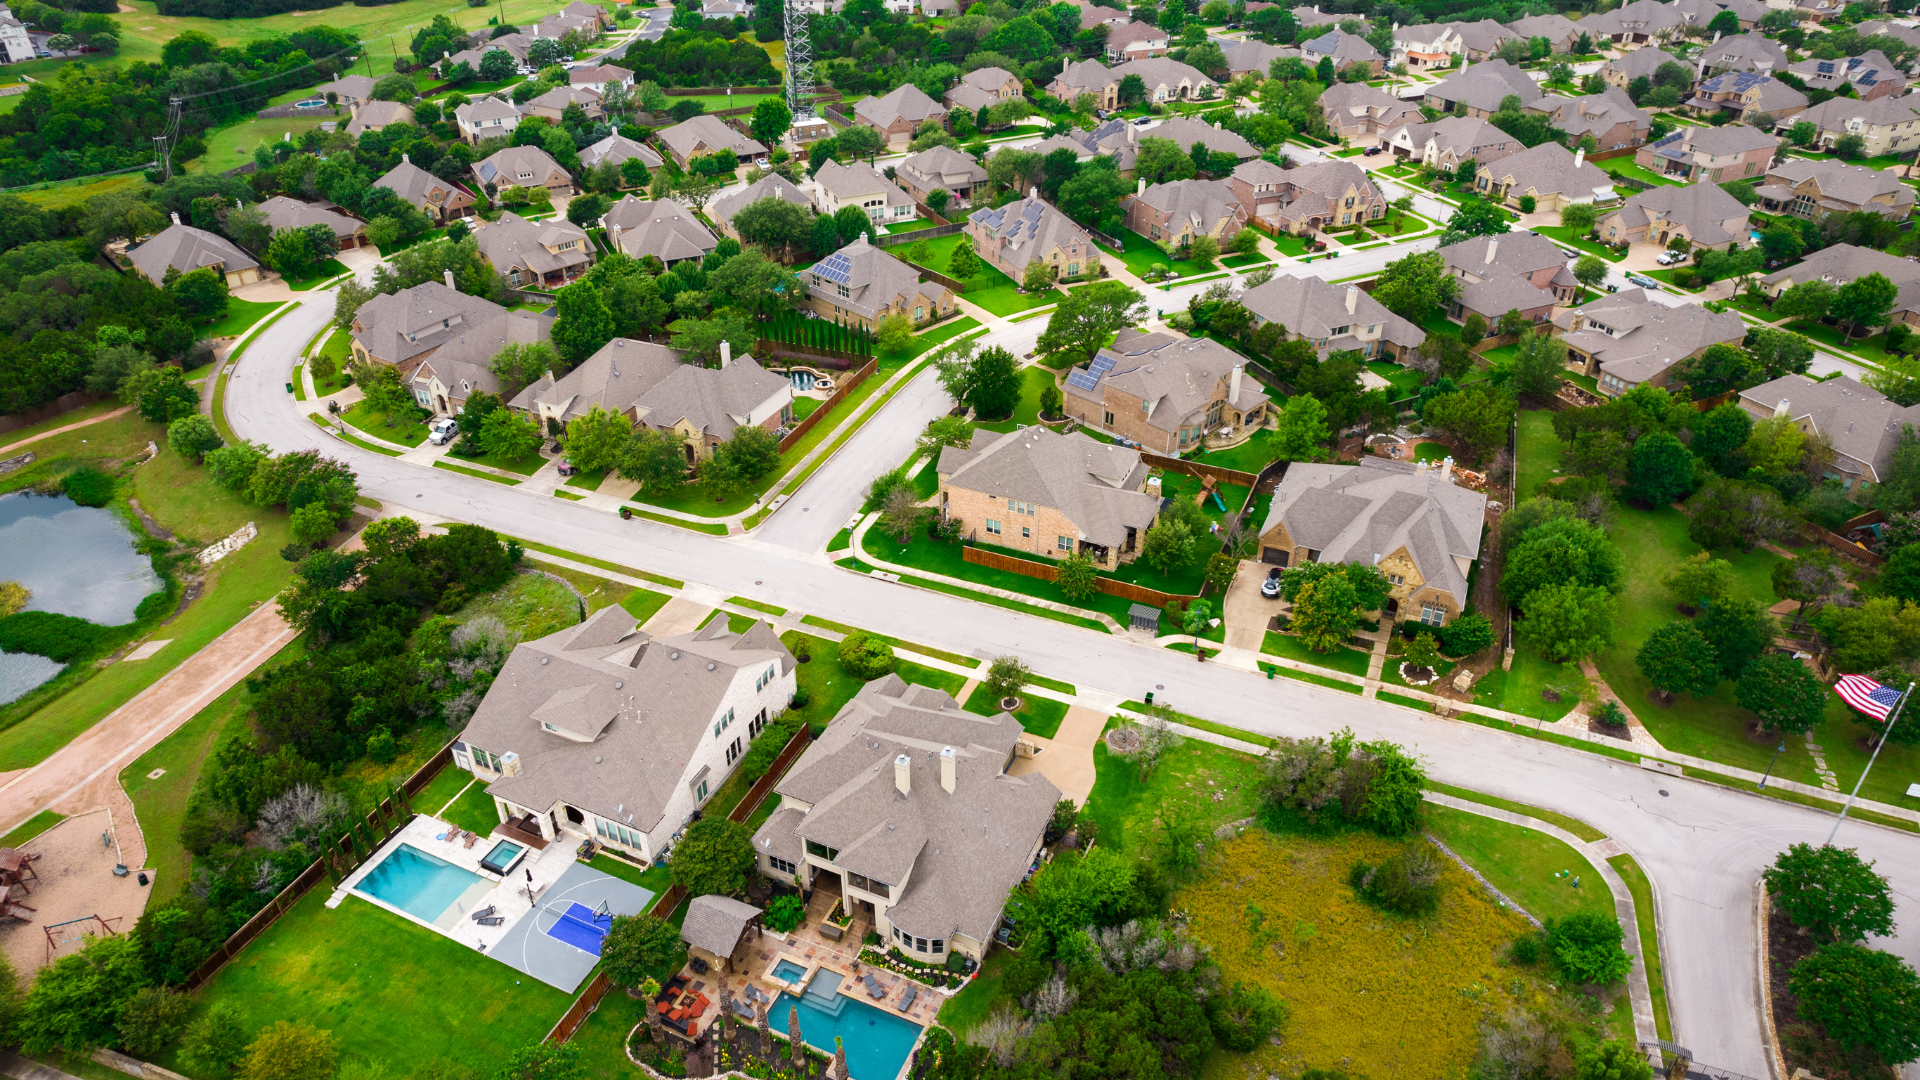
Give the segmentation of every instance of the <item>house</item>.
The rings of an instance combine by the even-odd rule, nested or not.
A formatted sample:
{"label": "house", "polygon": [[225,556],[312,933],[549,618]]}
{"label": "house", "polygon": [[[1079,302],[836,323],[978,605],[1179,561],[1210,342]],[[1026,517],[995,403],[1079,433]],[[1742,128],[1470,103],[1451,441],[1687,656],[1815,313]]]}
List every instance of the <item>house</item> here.
{"label": "house", "polygon": [[1335,83],[1324,90],[1321,96],[1321,106],[1327,127],[1337,138],[1365,146],[1382,141],[1381,136],[1401,126],[1422,123],[1422,115],[1417,104],[1399,98],[1364,83]]}
{"label": "house", "polygon": [[1830,213],[1876,212],[1897,221],[1906,219],[1913,211],[1915,199],[1914,189],[1886,171],[1829,160],[1791,158],[1775,164],[1768,170],[1765,182],[1756,189],[1761,210],[1772,213],[1786,213],[1816,221]]}
{"label": "house", "polygon": [[352,107],[352,116],[345,130],[350,135],[357,137],[366,132],[379,131],[392,124],[411,124],[416,121],[411,108],[402,103],[383,101],[371,101]]}
{"label": "house", "polygon": [[500,385],[490,366],[491,359],[507,345],[550,341],[553,315],[510,309],[455,290],[449,270],[446,284],[430,281],[395,293],[376,296],[356,311],[351,327],[353,357],[360,363],[378,362],[394,366],[420,406],[446,416],[457,412],[474,389],[497,394]]}
{"label": "house", "polygon": [[751,159],[767,153],[767,147],[732,127],[721,118],[708,114],[701,114],[675,125],[659,130],[655,136],[681,168],[685,169],[694,158],[730,150],[742,159]]}
{"label": "house", "polygon": [[1157,486],[1147,487],[1148,468],[1139,450],[1098,441],[1080,432],[1064,435],[1038,425],[1004,433],[976,430],[969,447],[944,446],[938,460],[939,504],[943,519],[960,521],[969,540],[1051,559],[1081,553],[1105,570],[1136,558],[1146,532],[1157,518],[1160,501]]}
{"label": "house", "polygon": [[1554,211],[1574,203],[1605,202],[1617,198],[1611,175],[1584,160],[1585,150],[1570,152],[1559,143],[1549,141],[1489,163],[1480,163],[1475,179],[1476,190],[1497,202],[1505,202],[1518,209],[1522,197],[1532,196],[1537,211]]}
{"label": "house", "polygon": [[1883,97],[1868,101],[1836,97],[1808,109],[1794,120],[1814,123],[1818,132],[1816,146],[1821,150],[1828,150],[1844,136],[1859,135],[1864,142],[1863,152],[1867,157],[1911,153],[1920,137],[1920,96],[1908,95],[1901,97]]}
{"label": "house", "polygon": [[1686,24],[1686,18],[1670,5],[1652,0],[1634,0],[1617,9],[1587,16],[1580,21],[1581,28],[1597,43],[1606,41],[1623,50],[1634,49],[1655,41],[1665,42],[1678,34]]}
{"label": "house", "polygon": [[902,223],[915,219],[917,211],[915,201],[870,164],[858,161],[845,166],[829,158],[814,175],[812,183],[822,214],[833,214],[845,206],[860,206],[875,224]]}
{"label": "house", "polygon": [[367,75],[345,75],[335,81],[316,88],[311,95],[349,108],[372,101],[372,93],[377,80]]}
{"label": "house", "polygon": [[37,52],[33,39],[26,26],[6,5],[0,3],[0,60],[9,63],[25,62],[35,59]]}
{"label": "house", "polygon": [[524,66],[533,40],[531,36],[516,32],[489,40],[479,46],[447,55],[434,65],[443,76],[458,64],[465,63],[477,72],[488,53],[497,49],[505,51],[511,56],[516,66]]}
{"label": "house", "polygon": [[570,195],[574,192],[572,176],[541,148],[529,145],[505,148],[471,166],[471,170],[482,186],[496,192],[509,187],[547,187],[552,194]]}
{"label": "house", "polygon": [[1571,142],[1578,144],[1588,137],[1594,139],[1597,152],[1618,149],[1644,144],[1650,132],[1652,117],[1632,104],[1625,91],[1611,86],[1599,94],[1569,98],[1550,95],[1537,100],[1525,110],[1547,117],[1552,127],[1568,132]]}
{"label": "house", "polygon": [[1404,64],[1412,71],[1443,69],[1453,66],[1455,57],[1463,57],[1462,63],[1488,60],[1500,44],[1515,37],[1515,33],[1488,19],[1475,22],[1454,22],[1400,27],[1393,31],[1392,64]]}
{"label": "house", "polygon": [[1360,23],[1360,33],[1370,33],[1373,29],[1365,20],[1356,15],[1321,11],[1318,4],[1310,6],[1298,6],[1293,8],[1291,12],[1303,30],[1353,21]]}
{"label": "house", "polygon": [[783,375],[765,370],[750,356],[733,358],[729,344],[722,342],[720,367],[710,368],[687,362],[683,353],[663,345],[617,337],[557,380],[551,372],[515,395],[508,405],[540,422],[544,428],[567,425],[597,407],[618,414],[634,424],[678,435],[689,466],[709,458],[713,449],[746,425],[776,432],[792,423],[792,382]]}
{"label": "house", "polygon": [[539,221],[529,221],[510,211],[504,211],[496,221],[479,223],[473,234],[482,257],[513,287],[527,286],[550,289],[566,285],[585,272],[591,264],[592,245],[584,230],[565,218],[556,216]]}
{"label": "house", "polygon": [[1659,48],[1647,48],[1632,51],[1607,62],[1600,70],[1599,75],[1608,85],[1626,89],[1635,79],[1644,77],[1651,79],[1664,64],[1673,63],[1685,67],[1689,66],[1671,54]]}
{"label": "house", "polygon": [[[1193,144],[1202,143],[1210,152],[1231,154],[1243,162],[1258,158],[1262,149],[1235,132],[1226,129],[1217,121],[1210,125],[1203,121],[1185,117],[1175,117],[1150,128],[1139,129],[1138,139],[1163,138],[1172,140],[1184,151],[1190,151]],[[1135,162],[1131,156],[1121,162],[1122,171],[1131,172]],[[1107,126],[1103,126],[1096,134],[1105,142]],[[1122,126],[1135,127],[1122,121]]]}
{"label": "house", "polygon": [[[1271,45],[1253,40],[1240,41],[1231,39],[1210,37],[1209,41],[1219,46],[1227,59],[1229,80],[1247,74],[1263,80],[1268,77],[1274,61],[1287,58],[1301,59],[1300,49]],[[1163,51],[1140,55],[1166,55]]]}
{"label": "house", "polygon": [[952,315],[956,309],[955,293],[942,284],[924,281],[920,271],[870,244],[863,232],[854,241],[801,273],[808,287],[810,307],[823,318],[872,330],[888,315],[905,315],[917,327]]}
{"label": "house", "polygon": [[568,72],[570,86],[601,88],[609,84],[630,87],[634,84],[634,72],[624,68],[609,64],[600,64],[593,66],[583,66],[577,67]]}
{"label": "house", "polygon": [[663,855],[733,770],[771,716],[785,709],[796,689],[795,662],[771,625],[760,621],[736,635],[722,618],[692,632],[658,639],[636,628],[634,618],[615,604],[562,631],[516,646],[454,746],[455,763],[483,781],[501,819],[555,842],[593,839],[644,865]]}
{"label": "house", "polygon": [[1903,25],[1887,20],[1871,20],[1854,26],[1855,32],[1862,38],[1874,36],[1886,36],[1920,49],[1920,29]]}
{"label": "house", "polygon": [[[1130,21],[1109,31],[1104,48],[1108,63],[1118,63],[1133,59],[1166,56],[1170,49],[1170,38],[1165,30],[1142,22]],[[1258,70],[1264,75],[1266,69],[1262,67]],[[1234,62],[1230,56],[1229,65]]]}
{"label": "house", "polygon": [[1318,562],[1374,565],[1386,578],[1391,588],[1381,613],[1391,618],[1439,628],[1461,615],[1469,602],[1468,579],[1479,553],[1488,497],[1452,482],[1452,460],[1414,463],[1368,456],[1355,465],[1293,463],[1278,487],[1259,533],[1263,562],[1282,567]]}
{"label": "house", "polygon": [[1845,6],[1835,0],[1795,0],[1791,8],[1795,15],[1803,21],[1819,24],[1842,14]]}
{"label": "house", "polygon": [[1208,436],[1264,426],[1273,410],[1261,384],[1244,373],[1245,358],[1210,338],[1192,338],[1122,329],[1113,345],[1099,350],[1089,364],[1070,371],[1063,388],[1063,411],[1083,424],[1127,439],[1151,452],[1171,456],[1202,446]]}
{"label": "house", "polygon": [[1410,122],[1386,133],[1382,141],[1397,158],[1430,165],[1450,171],[1469,161],[1488,164],[1525,149],[1523,142],[1481,119],[1464,116],[1447,116],[1433,123]]}
{"label": "house", "polygon": [[1218,96],[1218,86],[1213,80],[1195,68],[1165,56],[1132,59],[1108,69],[1108,74],[1116,88],[1129,75],[1139,75],[1145,88],[1146,102],[1164,102],[1176,100],[1210,99]]}
{"label": "house", "polygon": [[962,206],[970,202],[975,187],[986,182],[988,173],[985,168],[971,156],[948,146],[938,145],[907,157],[895,167],[895,183],[914,199],[924,203],[933,190],[947,190],[953,198],[953,205]]}
{"label": "house", "polygon": [[1740,391],[1738,402],[1756,421],[1781,417],[1787,418],[1807,436],[1825,437],[1834,454],[1821,479],[1839,481],[1848,492],[1884,482],[1892,465],[1892,454],[1906,428],[1920,424],[1920,406],[1902,406],[1847,374],[1820,380],[1795,373]]}
{"label": "house", "polygon": [[1061,72],[1047,87],[1048,93],[1065,102],[1074,103],[1083,94],[1093,95],[1098,109],[1110,110],[1118,107],[1118,79],[1107,66],[1094,59],[1066,63]]}
{"label": "house", "polygon": [[1309,65],[1316,67],[1322,59],[1330,59],[1336,72],[1343,72],[1356,65],[1371,74],[1383,71],[1387,65],[1385,59],[1364,37],[1335,30],[1300,44],[1302,60]]}
{"label": "house", "polygon": [[462,139],[471,145],[487,138],[510,135],[524,117],[519,109],[509,102],[493,96],[485,96],[456,107],[453,112],[456,125]]}
{"label": "house", "polygon": [[994,939],[1008,894],[1021,883],[1040,852],[1059,789],[1029,765],[1033,750],[1017,721],[1006,712],[987,717],[964,711],[950,694],[890,675],[864,685],[774,787],[780,806],[753,835],[752,844],[761,873],[781,882],[801,881],[808,889],[832,880],[848,912],[866,915],[888,946],[925,963],[940,964],[956,953],[980,962]]}
{"label": "house", "polygon": [[169,271],[185,274],[209,268],[221,273],[229,290],[260,281],[260,263],[237,246],[218,234],[181,223],[178,213],[172,213],[169,227],[127,250],[126,256],[132,267],[156,287],[162,285]]}
{"label": "house", "polygon": [[520,107],[523,115],[543,119],[559,125],[568,106],[578,105],[588,120],[599,120],[605,117],[601,93],[592,87],[580,85],[553,88],[529,100]]}
{"label": "house", "polygon": [[1025,86],[1019,77],[1001,68],[989,66],[977,69],[964,75],[942,95],[949,105],[975,113],[980,109],[1004,101],[1023,98]]}
{"label": "house", "polygon": [[854,120],[875,130],[891,149],[902,149],[911,141],[921,124],[929,120],[945,125],[947,109],[911,83],[904,83],[892,92],[880,98],[866,97],[854,105]]}
{"label": "house", "polygon": [[722,232],[736,240],[742,239],[733,227],[732,220],[741,209],[765,198],[780,198],[799,206],[811,214],[818,212],[818,206],[810,191],[778,174],[768,174],[745,188],[730,190],[712,199],[705,207],[709,218],[719,224]]}
{"label": "house", "polygon": [[1716,183],[1744,179],[1756,179],[1764,175],[1781,140],[1775,136],[1743,124],[1729,124],[1724,126],[1685,126],[1637,151],[1634,159],[1637,164],[1658,174],[1690,181],[1704,177]]}
{"label": "house", "polygon": [[1084,0],[1065,0],[1079,10],[1079,29],[1085,30],[1104,25],[1113,29],[1130,22],[1131,16],[1123,5],[1112,7],[1089,3]]}
{"label": "house", "polygon": [[751,5],[740,0],[702,0],[701,15],[704,20],[722,19],[727,20],[745,16],[751,9]]}
{"label": "house", "polygon": [[333,233],[339,250],[351,250],[366,242],[365,223],[329,202],[308,203],[284,196],[275,196],[260,203],[258,209],[265,215],[268,225],[276,233],[284,229],[297,229],[317,224],[327,226]]}
{"label": "house", "polygon": [[1681,14],[1689,28],[1705,29],[1721,11],[1733,10],[1743,31],[1752,30],[1769,9],[1767,5],[1756,0],[1731,0],[1724,4],[1717,0],[1674,0],[1672,7]]}
{"label": "house", "polygon": [[1920,286],[1920,265],[1873,249],[1842,243],[1823,248],[1793,265],[1761,279],[1762,288],[1769,297],[1777,297],[1795,284],[1813,280],[1821,280],[1837,288],[1870,273],[1882,274],[1899,289],[1889,319],[1920,327]]}
{"label": "house", "polygon": [[401,163],[373,182],[372,186],[392,189],[403,199],[424,212],[439,225],[469,215],[476,202],[474,194],[459,184],[439,177],[411,163],[409,154],[403,153]]}
{"label": "house", "polygon": [[609,9],[581,0],[573,0],[559,13],[571,17],[592,18],[598,22],[603,29],[612,29],[616,21]]}
{"label": "house", "polygon": [[1574,54],[1579,39],[1584,32],[1580,25],[1560,14],[1547,14],[1521,18],[1510,22],[1506,25],[1512,36],[1528,42],[1541,37],[1548,39],[1553,54]]}
{"label": "house", "polygon": [[1392,312],[1355,285],[1332,285],[1317,277],[1277,276],[1245,293],[1240,301],[1253,316],[1256,328],[1271,322],[1282,325],[1287,340],[1307,340],[1323,360],[1330,352],[1357,351],[1368,359],[1399,359],[1426,340],[1425,331]]}
{"label": "house", "polygon": [[1052,205],[1041,199],[1036,189],[1027,196],[995,208],[976,209],[966,220],[966,231],[976,255],[1017,282],[1023,282],[1026,267],[1039,261],[1052,266],[1054,281],[1079,277],[1089,264],[1098,259],[1090,236]]}
{"label": "house", "polygon": [[1805,110],[1809,100],[1807,96],[1778,79],[1754,72],[1738,71],[1717,75],[1700,83],[1685,104],[1705,116],[1724,111],[1738,121],[1744,121],[1765,128],[1785,119]]}
{"label": "house", "polygon": [[541,19],[533,28],[533,38],[560,39],[570,32],[575,32],[588,39],[596,37],[601,33],[602,28],[598,20],[590,17],[574,16],[557,13]]}
{"label": "house", "polygon": [[1508,96],[1519,96],[1523,108],[1544,96],[1534,81],[1522,70],[1504,61],[1490,60],[1455,71],[1427,90],[1426,102],[1438,110],[1484,119],[1494,114]]}
{"label": "house", "polygon": [[1621,206],[1598,219],[1595,232],[1610,245],[1637,242],[1654,243],[1664,247],[1677,236],[1689,240],[1695,250],[1725,251],[1749,242],[1750,224],[1748,208],[1713,181],[1701,181],[1689,184],[1656,186],[1629,196]]}
{"label": "house", "polygon": [[1448,273],[1460,281],[1459,294],[1446,313],[1451,320],[1464,323],[1467,314],[1478,313],[1489,327],[1510,311],[1517,311],[1533,324],[1549,321],[1556,305],[1572,305],[1577,299],[1581,287],[1569,268],[1567,254],[1549,239],[1532,233],[1511,233],[1503,235],[1474,237],[1439,249]]}
{"label": "house", "polygon": [[1387,200],[1361,167],[1349,160],[1330,160],[1284,169],[1264,159],[1242,163],[1228,178],[1229,187],[1249,219],[1257,218],[1282,231],[1300,235],[1382,218],[1388,207]]}
{"label": "house", "polygon": [[1248,216],[1229,181],[1188,179],[1148,186],[1146,180],[1139,180],[1137,195],[1121,200],[1128,228],[1155,242],[1184,248],[1196,236],[1210,236],[1223,246],[1244,227]]}
{"label": "house", "polygon": [[1790,65],[1788,71],[1799,78],[1808,90],[1823,90],[1836,93],[1844,86],[1852,85],[1859,100],[1873,100],[1903,93],[1908,82],[1907,76],[1877,50],[1870,50],[1860,56],[1833,60],[1810,59]]}
{"label": "house", "polygon": [[1746,325],[1735,312],[1715,313],[1696,303],[1670,307],[1649,297],[1645,288],[1628,288],[1560,313],[1554,320],[1568,348],[1568,365],[1596,378],[1601,395],[1618,396],[1642,384],[1670,389],[1676,364],[1699,355],[1714,344],[1741,344],[1746,336]]}
{"label": "house", "polygon": [[1788,70],[1790,61],[1784,49],[1776,42],[1758,33],[1752,33],[1718,39],[1707,46],[1695,61],[1696,71],[1717,73],[1734,72],[1750,72],[1764,75]]}
{"label": "house", "polygon": [[630,194],[609,208],[601,220],[608,231],[609,243],[634,259],[652,255],[668,267],[689,259],[701,260],[715,249],[718,241],[690,210],[679,203],[668,200],[656,202],[642,200]]}
{"label": "house", "polygon": [[[578,155],[583,171],[594,169],[602,164],[611,164],[617,167],[632,159],[637,159],[650,171],[664,167],[664,161],[653,148],[622,135],[613,134],[579,151]],[[622,187],[629,186],[623,180]]]}

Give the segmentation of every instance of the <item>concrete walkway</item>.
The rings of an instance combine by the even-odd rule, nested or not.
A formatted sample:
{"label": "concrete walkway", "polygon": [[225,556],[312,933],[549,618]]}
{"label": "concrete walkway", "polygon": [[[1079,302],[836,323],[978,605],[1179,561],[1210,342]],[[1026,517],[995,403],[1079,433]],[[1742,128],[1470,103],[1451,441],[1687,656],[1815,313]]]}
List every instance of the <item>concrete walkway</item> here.
{"label": "concrete walkway", "polygon": [[[1065,797],[1084,807],[1096,779],[1093,751],[1110,715],[1107,711],[1072,704],[1052,739],[1029,734],[1025,739],[1041,749],[1033,758],[1017,758],[1008,771],[1012,776],[1038,772],[1053,783]],[[1036,689],[1030,687],[1025,693],[1031,693]]]}

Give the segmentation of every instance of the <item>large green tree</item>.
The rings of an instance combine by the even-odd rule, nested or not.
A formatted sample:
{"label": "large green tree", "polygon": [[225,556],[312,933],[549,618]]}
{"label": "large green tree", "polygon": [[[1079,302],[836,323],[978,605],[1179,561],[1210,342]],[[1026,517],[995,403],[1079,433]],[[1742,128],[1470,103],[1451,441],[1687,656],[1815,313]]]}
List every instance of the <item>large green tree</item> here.
{"label": "large green tree", "polygon": [[1148,309],[1139,293],[1121,281],[1107,280],[1085,285],[1073,290],[1057,305],[1037,343],[1038,350],[1051,356],[1068,355],[1076,365],[1090,360],[1095,351],[1106,346],[1118,330],[1145,321]]}
{"label": "large green tree", "polygon": [[551,328],[551,340],[558,353],[571,364],[578,364],[607,344],[615,335],[614,320],[597,289],[570,287],[560,291],[555,305],[556,316]]}
{"label": "large green tree", "polygon": [[1675,621],[1656,629],[1641,646],[1636,655],[1636,665],[1641,674],[1659,691],[1671,698],[1678,693],[1691,693],[1697,697],[1711,695],[1720,680],[1717,654],[1705,637],[1691,623]]}
{"label": "large green tree", "polygon": [[1387,264],[1382,270],[1371,296],[1396,314],[1418,325],[1424,323],[1431,313],[1444,309],[1458,296],[1460,280],[1448,271],[1443,257],[1436,251],[1408,254]]}
{"label": "large green tree", "polygon": [[1826,689],[1803,662],[1790,656],[1774,653],[1764,653],[1751,661],[1736,683],[1736,702],[1756,715],[1764,729],[1789,734],[1805,734],[1822,723],[1827,700]]}
{"label": "large green tree", "polygon": [[567,424],[564,445],[567,458],[577,468],[588,473],[604,473],[614,469],[631,438],[633,425],[624,415],[595,404],[585,415],[576,417]]}
{"label": "large green tree", "polygon": [[1854,849],[1822,845],[1817,847],[1804,842],[1791,845],[1762,874],[1773,902],[1790,920],[1825,942],[1863,941],[1868,935],[1887,935],[1893,932],[1894,903],[1888,880],[1873,870],[1874,864],[1861,859]]}
{"label": "large green tree", "polygon": [[678,929],[666,920],[647,914],[616,916],[602,944],[601,953],[604,971],[615,984],[624,987],[636,987],[648,978],[668,968],[683,951]]}
{"label": "large green tree", "polygon": [[1575,518],[1562,518],[1546,522],[1528,531],[1520,543],[1509,552],[1500,584],[1502,594],[1510,603],[1519,604],[1534,590],[1553,585],[1595,586],[1614,593],[1624,587],[1624,557],[1604,531],[1589,522]]}
{"label": "large green tree", "polygon": [[1674,436],[1666,432],[1652,432],[1642,436],[1634,445],[1628,469],[1629,488],[1641,502],[1654,507],[1664,506],[1691,493],[1694,481],[1694,459],[1692,453]]}
{"label": "large green tree", "polygon": [[1871,1049],[1885,1062],[1909,1062],[1920,1056],[1920,975],[1901,957],[1859,945],[1843,943],[1826,946],[1798,964],[1789,976],[1788,987],[1798,1000],[1801,1015],[1824,1028],[1827,1035],[1850,1049]]}
{"label": "large green tree", "polygon": [[1568,584],[1552,584],[1531,590],[1518,605],[1524,617],[1517,628],[1521,641],[1539,649],[1551,660],[1558,662],[1576,661],[1594,653],[1612,643],[1613,604],[1611,595],[1606,588]]}
{"label": "large green tree", "polygon": [[710,895],[732,895],[744,889],[748,875],[754,872],[756,860],[749,831],[742,825],[717,814],[708,814],[688,827],[680,842],[672,849],[669,858],[669,871],[675,883],[685,886],[691,896]]}

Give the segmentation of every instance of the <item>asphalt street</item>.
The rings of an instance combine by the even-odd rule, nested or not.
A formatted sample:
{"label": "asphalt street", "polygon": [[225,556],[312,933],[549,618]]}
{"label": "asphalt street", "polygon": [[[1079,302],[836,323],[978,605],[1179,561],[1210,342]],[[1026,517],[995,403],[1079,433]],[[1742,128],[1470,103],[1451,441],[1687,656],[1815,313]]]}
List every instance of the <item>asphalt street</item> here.
{"label": "asphalt street", "polygon": [[[929,375],[911,384],[750,537],[721,538],[608,514],[499,484],[408,464],[339,442],[317,428],[283,387],[302,349],[332,313],[333,296],[317,291],[266,330],[246,352],[226,390],[227,417],[238,435],[281,451],[315,447],[354,466],[363,492],[398,509],[475,523],[574,552],[662,573],[730,595],[741,595],[976,657],[1018,653],[1040,672],[1121,701],[1155,690],[1158,699],[1184,711],[1271,735],[1323,734],[1347,726],[1364,738],[1388,738],[1417,749],[1436,779],[1548,808],[1593,823],[1618,841],[1646,868],[1658,895],[1667,982],[1677,1038],[1704,1062],[1756,1077],[1768,1076],[1757,1012],[1754,901],[1758,871],[1789,843],[1824,841],[1833,815],[1645,770],[1605,758],[1284,679],[1271,681],[1119,638],[847,572],[818,559],[817,550],[851,515],[867,479],[904,459],[915,432],[946,403]],[[1840,836],[1891,878],[1897,901],[1898,934],[1883,944],[1913,962],[1920,947],[1920,838],[1867,824],[1850,823]],[[1004,339],[1039,333],[1038,319],[1005,330]]]}

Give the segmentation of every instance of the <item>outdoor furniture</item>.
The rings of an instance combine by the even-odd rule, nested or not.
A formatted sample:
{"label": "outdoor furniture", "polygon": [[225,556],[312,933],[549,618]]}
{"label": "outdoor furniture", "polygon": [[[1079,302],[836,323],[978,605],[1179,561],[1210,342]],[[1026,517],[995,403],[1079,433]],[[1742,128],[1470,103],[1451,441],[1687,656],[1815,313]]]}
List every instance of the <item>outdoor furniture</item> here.
{"label": "outdoor furniture", "polygon": [[470,831],[465,834],[463,842],[463,848],[470,849],[473,847],[478,838],[477,834]]}
{"label": "outdoor furniture", "polygon": [[757,1003],[772,1004],[772,998],[763,991],[751,984],[745,987],[744,993],[748,998]]}
{"label": "outdoor furniture", "polygon": [[836,941],[842,940],[845,930],[828,919],[818,924],[817,929],[821,936]]}
{"label": "outdoor furniture", "polygon": [[899,1008],[902,1012],[907,1011],[913,1004],[917,998],[919,990],[918,985],[910,985],[900,999]]}
{"label": "outdoor furniture", "polygon": [[736,1015],[750,1022],[756,1019],[754,1010],[750,1005],[740,999],[731,999],[731,1006]]}
{"label": "outdoor furniture", "polygon": [[15,903],[7,903],[0,906],[0,914],[24,922],[31,922],[34,917],[30,913],[36,909]]}
{"label": "outdoor furniture", "polygon": [[709,966],[706,961],[698,957],[694,957],[689,961],[689,965],[696,974],[703,974],[707,973]]}
{"label": "outdoor furniture", "polygon": [[862,976],[870,996],[877,1000],[885,998],[885,991],[870,972]]}
{"label": "outdoor furniture", "polygon": [[37,880],[37,872],[33,871],[30,864],[41,857],[15,848],[0,848],[0,872],[22,876],[31,876]]}
{"label": "outdoor furniture", "polygon": [[477,920],[480,925],[489,927],[502,925],[505,921],[504,917],[497,916]]}
{"label": "outdoor furniture", "polygon": [[495,905],[488,905],[472,913],[472,917],[475,921],[479,921],[493,915],[496,909]]}

